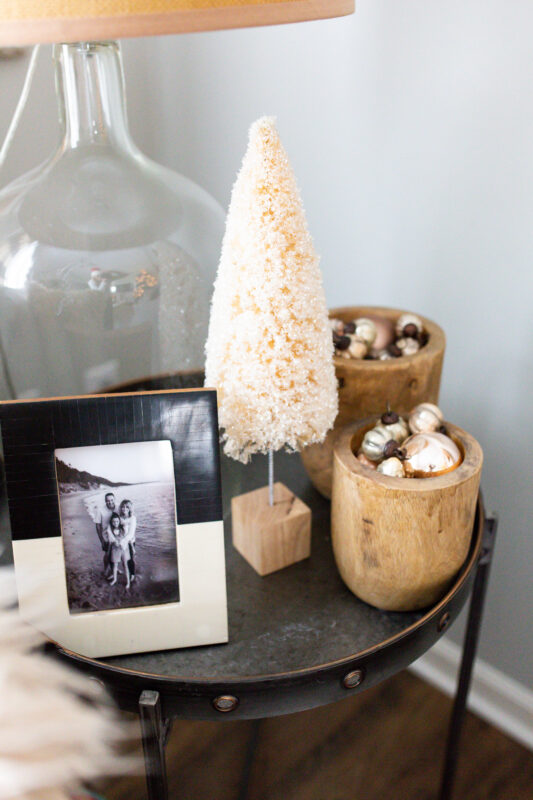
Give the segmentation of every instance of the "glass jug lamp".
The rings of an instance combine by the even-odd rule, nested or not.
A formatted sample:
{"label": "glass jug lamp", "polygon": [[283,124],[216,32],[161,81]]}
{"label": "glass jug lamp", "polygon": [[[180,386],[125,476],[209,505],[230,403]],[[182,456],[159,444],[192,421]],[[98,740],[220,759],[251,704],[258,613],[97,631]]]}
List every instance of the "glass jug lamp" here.
{"label": "glass jug lamp", "polygon": [[46,163],[18,179],[0,192],[0,398],[82,394],[167,373],[201,369],[208,321],[208,305],[223,232],[223,213],[217,203],[199,186],[147,159],[133,144],[127,129],[120,51],[114,42],[84,43],[93,40],[286,23],[352,14],[355,0],[120,0],[45,0],[9,0],[0,4],[0,46],[69,41],[54,48],[62,139],[59,147]]}
{"label": "glass jug lamp", "polygon": [[2,397],[58,396],[95,392],[110,385],[163,373],[201,369],[208,320],[209,300],[223,233],[223,211],[214,199],[194,183],[146,158],[132,142],[127,128],[120,51],[116,42],[55,45],[54,54],[62,138],[59,147],[47,162],[0,191],[0,388]]}

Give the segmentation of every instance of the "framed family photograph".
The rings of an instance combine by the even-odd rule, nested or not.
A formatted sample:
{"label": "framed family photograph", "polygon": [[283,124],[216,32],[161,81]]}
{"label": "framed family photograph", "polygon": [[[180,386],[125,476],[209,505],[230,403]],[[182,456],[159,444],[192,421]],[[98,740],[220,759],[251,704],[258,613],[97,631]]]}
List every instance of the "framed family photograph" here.
{"label": "framed family photograph", "polygon": [[[0,420],[15,569],[21,614],[61,646],[87,656],[95,657],[225,642],[228,633],[216,394],[213,390],[195,389],[6,402],[0,403]],[[36,592],[42,595],[47,613],[35,599]]]}

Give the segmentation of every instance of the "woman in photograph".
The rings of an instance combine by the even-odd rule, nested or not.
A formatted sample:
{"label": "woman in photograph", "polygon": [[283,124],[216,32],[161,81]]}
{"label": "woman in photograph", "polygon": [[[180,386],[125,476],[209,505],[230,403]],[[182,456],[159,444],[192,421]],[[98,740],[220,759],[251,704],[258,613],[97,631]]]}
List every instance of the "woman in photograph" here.
{"label": "woman in photograph", "polygon": [[129,552],[128,545],[125,539],[126,535],[124,528],[121,522],[121,516],[117,513],[112,513],[106,532],[110,547],[110,560],[113,570],[112,578],[110,585],[116,584],[117,580],[119,563],[122,561],[124,566],[126,581],[126,589],[130,588],[130,576],[128,564],[129,560]]}
{"label": "woman in photograph", "polygon": [[135,560],[134,562],[135,551],[136,517],[134,513],[132,501],[125,499],[120,504],[119,512],[121,523],[125,533],[124,541],[126,544],[129,555],[128,565],[131,581],[135,580]]}

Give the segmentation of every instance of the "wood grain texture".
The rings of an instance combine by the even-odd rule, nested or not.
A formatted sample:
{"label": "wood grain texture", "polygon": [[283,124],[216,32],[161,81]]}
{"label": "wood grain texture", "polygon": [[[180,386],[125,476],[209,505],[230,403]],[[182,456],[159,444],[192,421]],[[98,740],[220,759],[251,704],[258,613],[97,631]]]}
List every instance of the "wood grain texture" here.
{"label": "wood grain texture", "polygon": [[[315,487],[326,497],[331,497],[333,458],[333,449],[336,433],[347,424],[375,414],[382,414],[387,408],[387,403],[397,413],[406,415],[420,402],[438,403],[441,376],[445,347],[445,335],[440,326],[425,317],[421,318],[430,337],[426,346],[414,355],[385,361],[358,360],[335,357],[334,361],[339,387],[339,410],[333,430],[327,436],[323,444],[313,445],[304,449],[301,454],[304,465]],[[404,311],[390,308],[360,306],[331,309],[329,316],[347,322],[371,313],[396,321]]]}
{"label": "wood grain texture", "polygon": [[[254,731],[254,722],[176,722],[167,749],[169,796],[175,800],[364,800],[436,800],[452,700],[410,673],[403,672],[385,683],[330,706],[261,722],[248,785],[244,778],[247,748]],[[458,800],[530,800],[533,781],[533,754],[472,714],[467,712],[454,797]],[[109,800],[143,800],[146,796],[144,776],[124,776],[101,787],[101,793]]]}
{"label": "wood grain texture", "polygon": [[455,470],[441,476],[422,479],[393,478],[368,469],[359,462],[355,455],[365,433],[376,422],[374,417],[345,427],[337,438],[334,451],[332,508],[332,540],[335,559],[343,580],[358,597],[380,609],[398,611],[422,608],[439,599],[465,560],[470,544],[483,459],[481,447],[473,437],[456,426],[446,423],[449,433],[463,454],[463,461]]}
{"label": "wood grain texture", "polygon": [[310,553],[311,523],[311,510],[285,486],[280,483],[274,483],[274,505],[270,507],[268,497],[268,487],[263,487],[257,490],[232,498],[232,525],[233,543],[236,549],[261,576],[266,575],[309,557]]}
{"label": "wood grain texture", "polygon": [[[10,0],[8,14],[0,7],[0,46],[11,46],[58,42],[97,41],[130,37],[159,35],[279,24],[329,18],[351,14],[354,10],[354,0],[211,0],[211,4],[203,0],[184,0],[163,4],[148,0],[127,4],[122,3],[122,9],[112,14],[113,3],[108,2],[105,6],[84,0],[85,8],[80,9],[78,1],[53,0],[45,4],[40,0],[32,0],[30,11],[27,0]],[[39,11],[46,6],[52,10],[45,14]]]}

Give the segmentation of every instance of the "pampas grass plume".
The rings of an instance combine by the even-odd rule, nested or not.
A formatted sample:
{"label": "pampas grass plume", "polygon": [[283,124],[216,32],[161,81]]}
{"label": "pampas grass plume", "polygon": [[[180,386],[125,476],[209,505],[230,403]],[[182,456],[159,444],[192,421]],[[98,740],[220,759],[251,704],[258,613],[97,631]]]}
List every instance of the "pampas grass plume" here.
{"label": "pampas grass plume", "polygon": [[136,763],[131,759],[117,754],[116,746],[130,734],[109,704],[102,702],[102,693],[98,685],[43,652],[44,639],[37,631],[22,621],[15,606],[15,587],[12,572],[4,570],[0,572],[0,756],[0,800],[67,800],[70,791],[78,790],[82,782],[95,779],[104,775],[115,775],[130,771]]}

